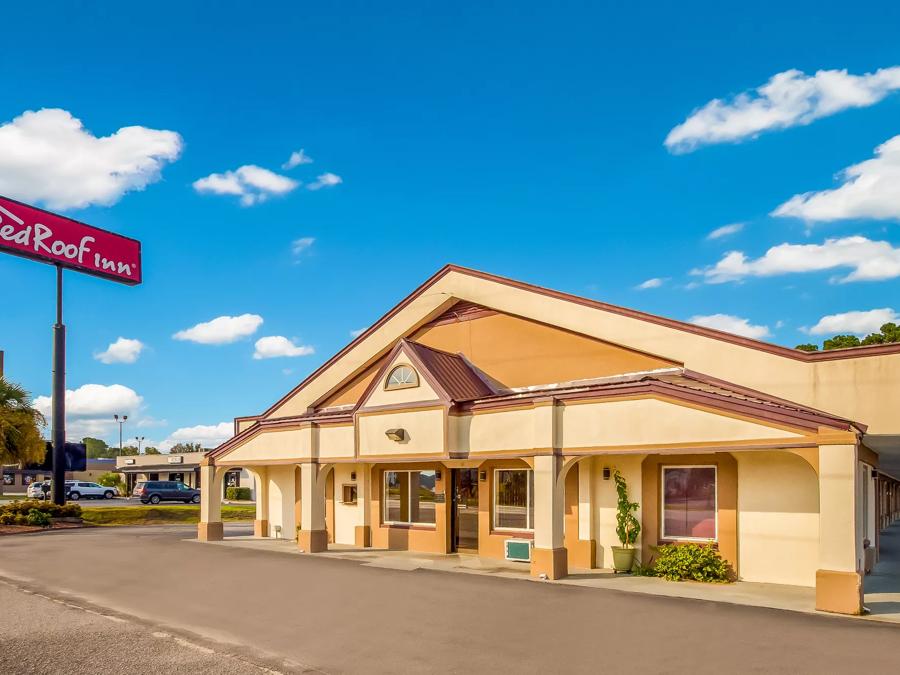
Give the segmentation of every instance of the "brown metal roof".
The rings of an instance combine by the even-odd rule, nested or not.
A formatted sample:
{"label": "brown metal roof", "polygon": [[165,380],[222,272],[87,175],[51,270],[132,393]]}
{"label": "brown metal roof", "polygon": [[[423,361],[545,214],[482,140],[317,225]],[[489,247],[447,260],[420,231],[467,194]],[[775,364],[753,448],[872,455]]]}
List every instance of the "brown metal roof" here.
{"label": "brown metal roof", "polygon": [[445,392],[451,401],[466,401],[493,395],[496,393],[465,359],[460,355],[439,350],[414,342],[406,341],[406,346],[415,353],[424,368],[430,373]]}

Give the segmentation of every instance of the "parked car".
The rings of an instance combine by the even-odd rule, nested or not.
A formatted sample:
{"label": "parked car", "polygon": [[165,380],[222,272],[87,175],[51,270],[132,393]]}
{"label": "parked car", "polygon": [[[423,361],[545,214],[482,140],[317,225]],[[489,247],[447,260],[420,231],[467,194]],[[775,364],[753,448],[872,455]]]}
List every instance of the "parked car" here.
{"label": "parked car", "polygon": [[33,481],[28,487],[26,491],[26,495],[28,499],[36,499],[40,500],[44,498],[43,485],[44,485],[43,481]]}
{"label": "parked car", "polygon": [[76,481],[66,481],[67,499],[77,501],[82,498],[107,499],[112,499],[116,494],[116,489],[112,487],[104,486],[92,482]]}
{"label": "parked car", "polygon": [[200,502],[200,490],[188,486],[181,482],[173,481],[139,481],[135,486],[132,496],[139,499],[143,503],[157,504],[163,501],[177,501],[196,504]]}

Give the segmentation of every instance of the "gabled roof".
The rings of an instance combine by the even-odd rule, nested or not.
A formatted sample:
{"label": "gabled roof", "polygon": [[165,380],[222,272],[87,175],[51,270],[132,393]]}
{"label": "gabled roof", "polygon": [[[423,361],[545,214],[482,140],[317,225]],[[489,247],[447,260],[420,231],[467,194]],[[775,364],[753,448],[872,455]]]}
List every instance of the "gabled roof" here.
{"label": "gabled roof", "polygon": [[[428,292],[430,288],[451,272],[487,281],[647,322],[760,351],[802,362],[811,362],[858,358],[888,354],[900,354],[900,343],[815,352],[806,352],[740,336],[729,333],[610,304],[459,266],[450,264],[445,266],[389,311],[370,327],[323,364],[289,392],[266,410],[261,417],[269,415],[369,337],[382,326],[414,301]],[[475,309],[458,303],[461,312],[468,313]]]}
{"label": "gabled roof", "polygon": [[371,392],[383,382],[397,355],[401,353],[406,354],[420,374],[446,403],[454,403],[494,395],[496,392],[468,361],[460,355],[439,350],[401,338],[391,351],[380,369],[359,400],[358,406],[363,407]]}

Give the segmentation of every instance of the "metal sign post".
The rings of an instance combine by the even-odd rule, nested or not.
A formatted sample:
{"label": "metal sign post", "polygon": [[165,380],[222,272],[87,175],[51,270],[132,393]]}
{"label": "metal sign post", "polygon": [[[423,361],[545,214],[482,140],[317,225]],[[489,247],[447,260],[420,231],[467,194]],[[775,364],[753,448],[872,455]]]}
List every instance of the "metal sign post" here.
{"label": "metal sign post", "polygon": [[52,472],[53,502],[61,505],[65,502],[66,440],[65,422],[66,328],[63,322],[63,269],[66,268],[129,285],[140,284],[142,279],[141,246],[139,241],[104,230],[0,196],[0,251],[55,265],[56,269],[56,322],[54,326],[51,436],[53,464]]}
{"label": "metal sign post", "polygon": [[54,340],[53,353],[52,412],[52,427],[53,461],[52,467],[53,503],[60,505],[65,504],[65,444],[66,440],[65,423],[65,398],[66,328],[63,322],[63,267],[57,264],[56,299],[56,322],[53,329]]}

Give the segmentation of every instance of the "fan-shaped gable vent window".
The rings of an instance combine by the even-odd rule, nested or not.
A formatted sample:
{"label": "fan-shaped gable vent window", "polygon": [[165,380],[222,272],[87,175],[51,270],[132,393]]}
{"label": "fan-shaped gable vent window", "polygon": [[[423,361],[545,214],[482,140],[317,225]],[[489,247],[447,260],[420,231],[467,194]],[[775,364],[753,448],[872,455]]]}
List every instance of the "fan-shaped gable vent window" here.
{"label": "fan-shaped gable vent window", "polygon": [[390,371],[385,384],[385,390],[393,390],[407,388],[411,388],[419,386],[419,378],[417,373],[412,367],[405,365],[399,365]]}

